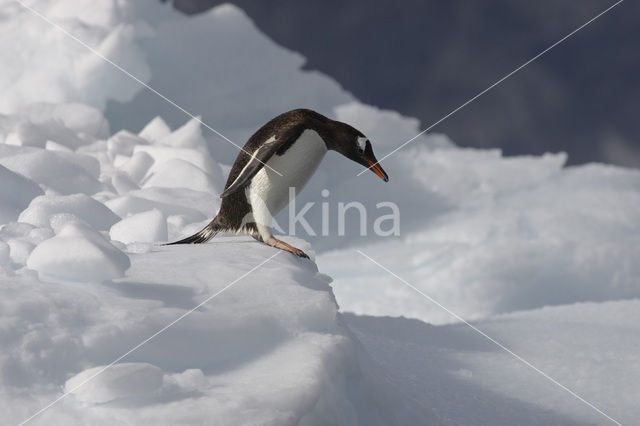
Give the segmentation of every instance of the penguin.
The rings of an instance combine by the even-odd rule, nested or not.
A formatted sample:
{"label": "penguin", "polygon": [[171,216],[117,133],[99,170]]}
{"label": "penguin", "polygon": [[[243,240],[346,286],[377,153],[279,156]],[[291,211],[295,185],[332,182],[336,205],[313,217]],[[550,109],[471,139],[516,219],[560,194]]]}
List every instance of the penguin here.
{"label": "penguin", "polygon": [[204,243],[220,232],[246,234],[261,242],[292,253],[300,257],[309,258],[303,251],[273,236],[271,225],[273,217],[289,203],[289,188],[294,187],[296,194],[302,189],[314,173],[328,150],[333,150],[368,168],[387,183],[388,175],[378,163],[368,138],[355,128],[345,123],[330,119],[310,109],[296,109],[284,113],[270,120],[251,136],[237,157],[231,169],[223,192],[220,196],[222,200],[219,211],[215,217],[205,228],[193,235],[167,245]]}

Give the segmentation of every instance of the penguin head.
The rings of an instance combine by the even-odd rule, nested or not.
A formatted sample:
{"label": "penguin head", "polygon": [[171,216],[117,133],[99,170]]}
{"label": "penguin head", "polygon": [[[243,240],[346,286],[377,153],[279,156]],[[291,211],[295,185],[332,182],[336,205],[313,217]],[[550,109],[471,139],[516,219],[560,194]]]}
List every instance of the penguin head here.
{"label": "penguin head", "polygon": [[372,171],[379,177],[387,183],[389,179],[387,174],[382,168],[378,162],[373,152],[372,146],[368,138],[356,129],[343,123],[339,123],[343,125],[336,136],[336,141],[331,148],[348,158],[364,166]]}

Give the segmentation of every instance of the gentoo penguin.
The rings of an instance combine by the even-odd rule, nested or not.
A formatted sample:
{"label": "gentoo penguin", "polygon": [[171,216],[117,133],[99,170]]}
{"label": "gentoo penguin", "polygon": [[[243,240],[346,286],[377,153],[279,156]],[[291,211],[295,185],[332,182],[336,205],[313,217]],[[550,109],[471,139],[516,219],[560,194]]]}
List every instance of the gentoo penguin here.
{"label": "gentoo penguin", "polygon": [[226,232],[247,234],[259,241],[302,257],[308,257],[304,252],[274,237],[271,229],[272,217],[288,204],[289,188],[294,187],[297,194],[312,176],[328,150],[333,150],[370,169],[387,183],[388,175],[377,163],[370,141],[359,131],[347,124],[330,119],[312,110],[306,109],[297,109],[282,114],[269,121],[250,137],[237,157],[231,169],[224,191],[221,195],[222,201],[218,214],[206,227],[196,234],[171,244],[204,243],[220,232]]}

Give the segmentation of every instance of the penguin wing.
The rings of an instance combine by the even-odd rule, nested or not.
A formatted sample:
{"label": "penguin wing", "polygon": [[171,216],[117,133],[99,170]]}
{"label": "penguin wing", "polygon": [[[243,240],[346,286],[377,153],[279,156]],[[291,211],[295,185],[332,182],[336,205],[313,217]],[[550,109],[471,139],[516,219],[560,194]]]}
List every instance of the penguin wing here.
{"label": "penguin wing", "polygon": [[[219,197],[223,198],[245,187],[251,180],[265,165],[265,164],[274,154],[281,155],[296,141],[302,132],[301,126],[295,126],[287,131],[277,138],[275,136],[266,141],[254,151],[250,158],[237,177],[224,191]],[[279,174],[278,170],[273,170]]]}

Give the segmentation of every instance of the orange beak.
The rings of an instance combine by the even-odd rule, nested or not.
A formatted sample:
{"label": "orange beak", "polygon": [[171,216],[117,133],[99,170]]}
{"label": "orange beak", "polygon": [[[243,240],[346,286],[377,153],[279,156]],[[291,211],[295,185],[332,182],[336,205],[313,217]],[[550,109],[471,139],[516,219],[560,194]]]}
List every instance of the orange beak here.
{"label": "orange beak", "polygon": [[379,165],[370,160],[366,158],[364,158],[367,163],[369,164],[369,168],[379,177],[384,181],[387,182],[389,180],[387,175]]}

